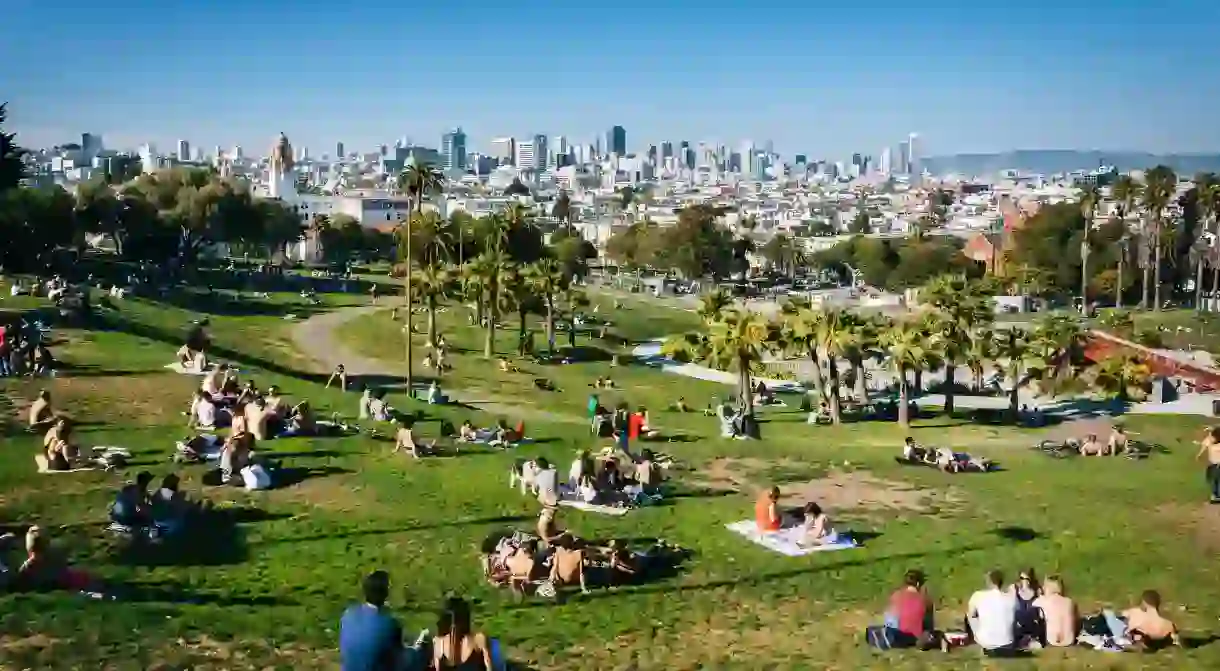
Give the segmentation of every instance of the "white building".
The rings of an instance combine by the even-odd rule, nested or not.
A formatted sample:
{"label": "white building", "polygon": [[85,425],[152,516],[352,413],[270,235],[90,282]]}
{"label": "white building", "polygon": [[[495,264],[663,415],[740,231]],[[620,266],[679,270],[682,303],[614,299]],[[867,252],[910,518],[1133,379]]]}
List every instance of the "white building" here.
{"label": "white building", "polygon": [[490,150],[489,154],[497,159],[502,163],[514,161],[516,156],[516,143],[514,137],[500,137],[492,140],[490,144]]}

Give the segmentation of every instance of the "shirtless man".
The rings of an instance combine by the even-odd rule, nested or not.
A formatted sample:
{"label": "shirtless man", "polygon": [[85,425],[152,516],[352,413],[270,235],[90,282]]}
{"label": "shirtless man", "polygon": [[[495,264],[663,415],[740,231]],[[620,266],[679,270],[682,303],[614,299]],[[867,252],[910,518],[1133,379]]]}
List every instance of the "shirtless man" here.
{"label": "shirtless man", "polygon": [[1134,643],[1147,647],[1161,647],[1167,644],[1182,645],[1175,625],[1160,613],[1161,598],[1156,590],[1146,590],[1141,596],[1141,602],[1139,606],[1125,610],[1122,615],[1126,622],[1127,637]]}
{"label": "shirtless man", "polygon": [[590,593],[586,585],[585,566],[585,554],[571,535],[564,533],[556,540],[550,576],[552,582],[556,587],[567,585],[579,584],[582,593],[586,594]]}
{"label": "shirtless man", "polygon": [[49,391],[44,390],[39,393],[37,398],[29,408],[29,428],[32,430],[39,430],[48,428],[55,422],[55,416],[51,404],[51,397]]}
{"label": "shirtless man", "polygon": [[1195,459],[1207,456],[1208,464],[1206,471],[1206,476],[1210,491],[1210,502],[1214,504],[1220,503],[1220,426],[1210,427],[1201,443],[1201,447]]}
{"label": "shirtless man", "polygon": [[1080,454],[1083,456],[1102,456],[1105,452],[1105,448],[1100,442],[1095,434],[1088,434],[1080,447]]}
{"label": "shirtless man", "polygon": [[1108,442],[1108,446],[1110,454],[1116,456],[1127,452],[1129,444],[1129,438],[1124,429],[1121,425],[1115,425],[1112,429]]}
{"label": "shirtless man", "polygon": [[563,534],[556,521],[556,516],[557,508],[550,506],[545,506],[540,515],[537,525],[537,534],[545,544],[550,545],[556,542],[559,537]]}
{"label": "shirtless man", "polygon": [[402,451],[409,451],[413,457],[419,458],[419,451],[413,435],[412,425],[409,423],[401,423],[396,422],[398,426],[395,439],[395,452]]}

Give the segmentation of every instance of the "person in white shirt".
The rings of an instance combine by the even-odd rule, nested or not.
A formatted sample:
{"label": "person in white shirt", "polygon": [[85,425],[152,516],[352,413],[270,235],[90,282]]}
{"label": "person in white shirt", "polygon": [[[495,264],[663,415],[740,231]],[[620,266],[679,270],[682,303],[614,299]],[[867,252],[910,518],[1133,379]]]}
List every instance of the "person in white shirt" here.
{"label": "person in white shirt", "polygon": [[535,461],[538,470],[535,479],[535,486],[538,493],[538,500],[544,505],[553,506],[558,504],[558,477],[556,469],[544,458],[540,458]]}
{"label": "person in white shirt", "polygon": [[195,393],[195,397],[190,408],[190,422],[191,428],[202,429],[213,429],[217,427],[217,410],[215,405],[208,394],[201,390]]}
{"label": "person in white shirt", "polygon": [[1003,590],[1004,578],[1000,571],[992,570],[987,575],[987,588],[976,592],[971,596],[968,604],[966,624],[973,639],[984,649],[985,654],[1001,656],[1014,650],[1015,638],[1015,619],[1017,604],[1015,595],[1010,591]]}

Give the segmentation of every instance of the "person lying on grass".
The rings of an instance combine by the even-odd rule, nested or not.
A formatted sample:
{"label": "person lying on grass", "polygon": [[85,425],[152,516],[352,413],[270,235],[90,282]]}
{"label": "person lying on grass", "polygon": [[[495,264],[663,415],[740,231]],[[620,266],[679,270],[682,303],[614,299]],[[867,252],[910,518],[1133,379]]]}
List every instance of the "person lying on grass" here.
{"label": "person lying on grass", "polygon": [[132,529],[145,529],[150,527],[153,522],[150,508],[151,502],[148,489],[152,482],[153,478],[152,474],[146,471],[142,471],[137,475],[136,480],[123,486],[119,491],[110,509],[110,518],[112,522]]}
{"label": "person lying on grass", "polygon": [[315,417],[311,406],[307,400],[303,400],[291,409],[288,414],[288,418],[286,424],[286,429],[289,434],[296,436],[312,436],[317,434],[317,426]]}
{"label": "person lying on grass", "polygon": [[581,592],[585,594],[589,593],[586,582],[585,568],[586,564],[586,557],[582,544],[570,534],[564,532],[554,541],[550,576],[550,580],[556,588],[573,585],[579,585]]}
{"label": "person lying on grass", "polygon": [[55,422],[55,414],[51,402],[51,397],[50,392],[46,390],[42,390],[30,407],[28,414],[29,429],[33,431],[49,429]]}

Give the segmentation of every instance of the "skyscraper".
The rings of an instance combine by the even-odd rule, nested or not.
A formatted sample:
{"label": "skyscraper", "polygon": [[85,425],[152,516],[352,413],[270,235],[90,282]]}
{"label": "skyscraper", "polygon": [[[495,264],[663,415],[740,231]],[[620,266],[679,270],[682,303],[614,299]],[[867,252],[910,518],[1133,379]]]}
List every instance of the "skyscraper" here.
{"label": "skyscraper", "polygon": [[532,139],[516,142],[516,168],[523,170],[531,170],[540,171],[545,170],[547,163],[547,139],[545,135],[534,135]]}
{"label": "skyscraper", "polygon": [[892,169],[892,148],[887,146],[881,150],[879,162],[879,172],[885,176],[889,176]]}
{"label": "skyscraper", "polygon": [[243,153],[243,148],[239,145],[235,145],[233,149],[233,156],[234,160],[240,160],[244,158]]}
{"label": "skyscraper", "polygon": [[446,170],[459,170],[464,171],[466,167],[466,134],[459,127],[441,136],[441,153],[443,165]]}
{"label": "skyscraper", "polygon": [[626,134],[625,129],[621,126],[615,125],[606,133],[606,149],[607,153],[622,156],[626,156]]}
{"label": "skyscraper", "polygon": [[490,155],[496,158],[502,164],[513,164],[516,156],[516,143],[514,138],[510,137],[501,137],[492,140],[490,146]]}
{"label": "skyscraper", "polygon": [[184,140],[179,140],[178,143],[177,156],[179,161],[190,161],[191,158],[190,153],[190,145],[188,141]]}
{"label": "skyscraper", "polygon": [[345,148],[344,143],[341,141],[336,143],[336,158],[342,160],[345,156]]}
{"label": "skyscraper", "polygon": [[907,173],[913,175],[918,175],[922,174],[922,170],[920,152],[917,133],[909,133],[907,143],[908,150],[907,165]]}
{"label": "skyscraper", "polygon": [[669,141],[664,141],[666,142],[662,142],[660,149],[661,153],[661,158],[662,160],[670,158],[674,155],[674,150],[673,143]]}
{"label": "skyscraper", "polygon": [[908,141],[904,141],[899,144],[899,149],[898,164],[895,171],[899,174],[909,174],[910,162],[910,146]]}

